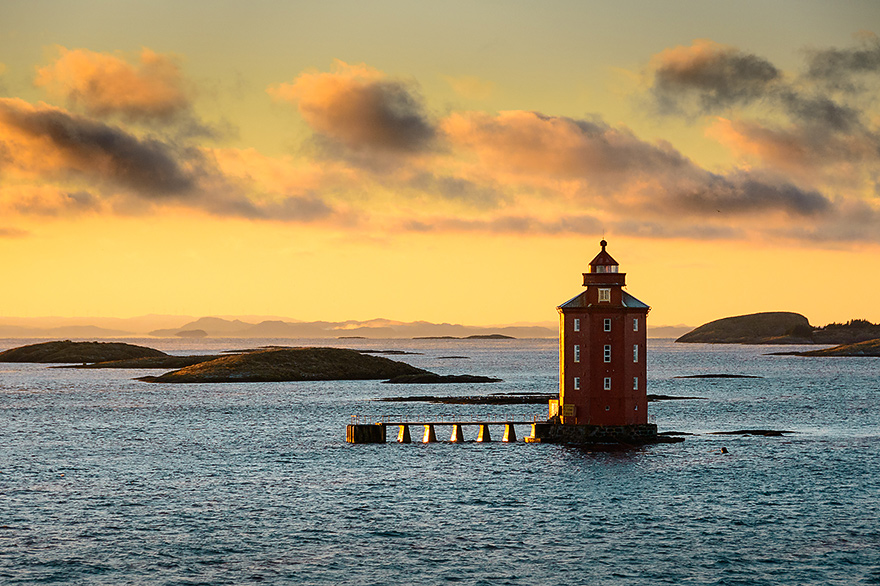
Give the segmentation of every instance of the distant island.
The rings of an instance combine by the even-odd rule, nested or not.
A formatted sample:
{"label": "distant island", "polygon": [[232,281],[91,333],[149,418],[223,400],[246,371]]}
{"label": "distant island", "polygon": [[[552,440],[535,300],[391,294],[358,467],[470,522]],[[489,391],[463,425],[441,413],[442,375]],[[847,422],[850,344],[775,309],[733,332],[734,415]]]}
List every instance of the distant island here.
{"label": "distant island", "polygon": [[495,334],[476,335],[472,335],[464,337],[448,336],[422,336],[412,338],[414,339],[431,339],[454,340],[470,340],[474,339],[485,340],[512,339],[516,339],[515,337],[501,334],[493,333]]}
{"label": "distant island", "polygon": [[855,319],[843,324],[834,323],[821,327],[811,326],[807,318],[801,314],[789,312],[765,312],[724,318],[704,324],[674,341],[683,343],[740,344],[848,344],[880,338],[880,326],[865,320]]}

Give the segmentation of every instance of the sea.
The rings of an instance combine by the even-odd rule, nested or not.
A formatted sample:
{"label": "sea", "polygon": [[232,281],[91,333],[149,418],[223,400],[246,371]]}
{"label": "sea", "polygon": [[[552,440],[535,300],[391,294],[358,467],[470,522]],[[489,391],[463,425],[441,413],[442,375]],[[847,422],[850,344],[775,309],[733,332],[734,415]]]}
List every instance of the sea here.
{"label": "sea", "polygon": [[[443,374],[480,374],[504,379],[495,384],[391,385],[376,381],[202,384],[153,384],[133,380],[154,371],[69,369],[37,364],[0,364],[0,584],[197,585],[280,584],[656,585],[880,585],[880,358],[809,358],[769,354],[799,347],[680,344],[653,338],[648,345],[648,393],[693,398],[649,403],[650,420],[662,430],[686,433],[684,442],[631,449],[604,450],[522,442],[530,426],[515,427],[520,442],[476,443],[477,428],[465,427],[466,444],[448,443],[449,428],[437,427],[438,443],[421,444],[421,428],[412,428],[413,444],[399,444],[391,427],[386,444],[354,445],[345,442],[345,427],[353,419],[545,419],[546,405],[462,405],[377,401],[381,398],[417,395],[475,395],[495,393],[556,393],[559,351],[555,340],[239,340],[125,339],[181,356],[271,345],[311,345],[408,352],[390,357]],[[717,434],[746,429],[790,431],[782,436]],[[740,374],[758,378],[679,378],[701,374]],[[0,350],[35,341],[0,339]]]}

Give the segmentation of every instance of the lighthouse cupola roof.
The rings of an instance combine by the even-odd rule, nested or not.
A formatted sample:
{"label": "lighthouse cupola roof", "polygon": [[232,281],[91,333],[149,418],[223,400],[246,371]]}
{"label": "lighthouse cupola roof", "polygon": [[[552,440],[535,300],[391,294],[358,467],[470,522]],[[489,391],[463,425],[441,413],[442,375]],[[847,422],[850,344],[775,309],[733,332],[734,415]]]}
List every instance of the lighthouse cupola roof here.
{"label": "lighthouse cupola roof", "polygon": [[606,250],[607,243],[604,239],[600,241],[601,250],[590,263],[590,273],[618,273],[619,265]]}

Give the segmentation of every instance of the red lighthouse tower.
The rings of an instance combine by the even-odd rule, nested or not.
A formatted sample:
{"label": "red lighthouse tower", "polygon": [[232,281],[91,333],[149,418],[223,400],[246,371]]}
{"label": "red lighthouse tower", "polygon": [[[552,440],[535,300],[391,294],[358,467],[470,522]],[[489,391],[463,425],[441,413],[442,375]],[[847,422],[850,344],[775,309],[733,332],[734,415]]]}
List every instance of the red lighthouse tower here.
{"label": "red lighthouse tower", "polygon": [[647,424],[646,361],[646,319],[650,307],[625,291],[625,273],[619,272],[619,265],[606,250],[607,241],[601,240],[601,250],[590,263],[590,273],[583,273],[585,290],[557,308],[560,315],[560,388],[558,405],[551,404],[551,417],[558,414],[560,423],[593,426],[630,426]]}

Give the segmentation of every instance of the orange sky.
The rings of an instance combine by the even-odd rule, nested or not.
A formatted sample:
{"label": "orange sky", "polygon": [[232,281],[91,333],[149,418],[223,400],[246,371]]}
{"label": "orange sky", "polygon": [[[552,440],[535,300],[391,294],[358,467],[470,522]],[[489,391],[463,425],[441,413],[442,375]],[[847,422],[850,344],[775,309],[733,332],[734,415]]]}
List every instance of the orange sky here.
{"label": "orange sky", "polygon": [[830,7],[821,2],[743,3],[735,7],[703,2],[678,2],[660,9],[655,2],[510,4],[450,2],[443,9],[409,2],[340,3],[317,6],[267,2],[202,4],[89,2],[42,11],[39,4],[12,3],[0,27],[0,247],[3,281],[0,314],[4,316],[270,315],[312,320],[389,318],[481,325],[555,320],[555,307],[575,294],[603,235],[628,278],[629,292],[651,305],[653,325],[695,324],[730,315],[780,309],[804,313],[815,325],[861,317],[880,323],[875,291],[880,290],[880,108],[880,41],[865,25],[880,21],[876,2],[856,2]]}

